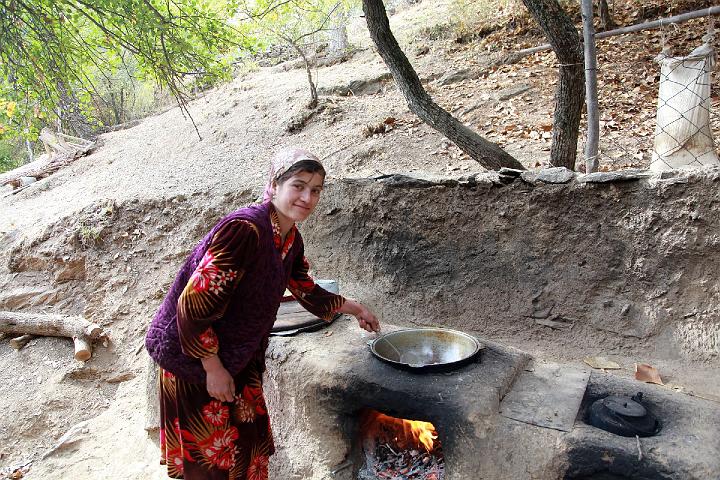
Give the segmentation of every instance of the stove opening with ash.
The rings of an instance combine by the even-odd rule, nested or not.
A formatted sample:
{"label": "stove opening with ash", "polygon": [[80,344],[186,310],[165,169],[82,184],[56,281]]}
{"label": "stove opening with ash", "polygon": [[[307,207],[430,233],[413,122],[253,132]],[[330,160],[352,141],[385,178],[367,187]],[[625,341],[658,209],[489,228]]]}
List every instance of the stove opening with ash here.
{"label": "stove opening with ash", "polygon": [[360,418],[360,431],[362,448],[365,459],[365,466],[358,471],[358,480],[374,480],[378,479],[397,480],[440,480],[444,478],[444,458],[437,432],[432,423],[392,417],[371,409],[363,409]]}

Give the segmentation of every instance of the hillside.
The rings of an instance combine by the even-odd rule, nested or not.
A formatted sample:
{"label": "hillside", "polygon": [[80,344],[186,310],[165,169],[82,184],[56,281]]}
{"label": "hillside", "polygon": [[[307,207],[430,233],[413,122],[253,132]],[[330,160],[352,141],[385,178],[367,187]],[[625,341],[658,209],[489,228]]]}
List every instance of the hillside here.
{"label": "hillside", "polygon": [[[288,132],[307,112],[308,89],[305,72],[292,61],[256,71],[209,91],[188,106],[201,137],[177,108],[149,118],[133,128],[103,135],[97,150],[17,194],[3,188],[0,200],[0,310],[79,314],[108,329],[111,341],[107,347],[97,346],[94,357],[86,363],[74,362],[69,340],[39,337],[17,352],[2,340],[0,349],[0,472],[33,462],[25,478],[85,478],[134,479],[161,478],[156,444],[148,439],[144,426],[145,392],[143,337],[146,327],[185,255],[206,230],[225,212],[256,200],[263,190],[270,155],[283,146],[300,145],[319,154],[329,173],[328,182],[398,173],[427,177],[465,177],[485,170],[412,114],[387,75],[387,69],[371,46],[361,18],[355,18],[351,32],[356,51],[348,61],[316,70],[322,108],[301,127]],[[548,166],[556,67],[552,52],[543,52],[506,65],[499,63],[512,50],[545,43],[519,6],[498,10],[495,22],[458,26],[464,12],[448,0],[426,1],[402,7],[391,18],[393,28],[431,95],[444,107],[506,149],[528,168]],[[600,48],[604,145],[603,170],[648,166],[657,78],[653,57],[660,51],[659,32],[621,36]],[[720,399],[719,386],[706,384],[715,364],[662,360],[657,364],[695,394]],[[581,359],[582,353],[567,346],[551,347],[528,335],[511,345],[553,360]],[[679,48],[694,46],[704,33],[705,21],[697,21],[667,33]],[[70,441],[47,458],[41,458],[72,427],[79,424]],[[620,19],[630,20],[637,10],[616,5]],[[368,126],[390,125],[384,132],[368,134]]]}

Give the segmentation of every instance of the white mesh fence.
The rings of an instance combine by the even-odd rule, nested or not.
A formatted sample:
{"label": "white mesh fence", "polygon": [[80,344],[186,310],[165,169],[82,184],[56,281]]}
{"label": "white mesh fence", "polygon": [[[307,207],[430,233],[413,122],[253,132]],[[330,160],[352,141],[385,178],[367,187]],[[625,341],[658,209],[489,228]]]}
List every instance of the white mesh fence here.
{"label": "white mesh fence", "polygon": [[711,44],[707,41],[685,57],[672,57],[666,52],[661,53],[656,59],[661,66],[656,125],[650,170],[667,170],[685,166],[700,166],[720,163],[715,151],[715,144],[710,124],[712,70],[716,62],[716,56]]}
{"label": "white mesh fence", "polygon": [[[599,149],[598,156],[601,171],[628,168],[647,168],[657,171],[714,164],[720,164],[717,153],[717,140],[720,136],[720,98],[717,94],[720,86],[714,84],[714,71],[717,67],[713,22],[709,20],[696,20],[694,24],[675,26],[661,35],[629,36],[618,42],[598,42],[598,95],[600,115]],[[678,50],[692,51],[684,56],[672,56],[667,45],[672,45]],[[623,42],[636,43],[636,48],[618,47]],[[708,23],[707,34],[701,39],[703,27],[700,21]],[[582,169],[584,162],[580,153],[577,165]],[[584,151],[584,145],[579,145],[579,153]],[[675,38],[665,39],[665,33]]]}

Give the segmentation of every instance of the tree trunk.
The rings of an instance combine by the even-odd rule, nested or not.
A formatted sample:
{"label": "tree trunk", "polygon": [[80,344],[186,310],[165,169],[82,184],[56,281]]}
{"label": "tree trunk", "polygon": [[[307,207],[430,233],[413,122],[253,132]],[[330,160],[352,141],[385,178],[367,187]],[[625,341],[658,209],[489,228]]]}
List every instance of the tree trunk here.
{"label": "tree trunk", "polygon": [[390,29],[388,17],[382,0],[363,0],[363,9],[367,22],[370,35],[384,61],[392,74],[395,81],[405,98],[411,111],[426,123],[443,134],[457,145],[460,149],[487,169],[498,169],[504,167],[525,169],[520,163],[496,144],[488,141],[467,127],[435,103],[424,89],[415,71],[399,46]]}
{"label": "tree trunk", "polygon": [[81,317],[77,317],[49,314],[34,314],[0,311],[0,331],[5,333],[22,334],[30,334],[44,336],[68,337],[73,339],[75,347],[75,358],[84,361],[90,358],[92,354],[91,342],[105,336],[104,332],[100,326],[91,323]]}
{"label": "tree trunk", "polygon": [[574,170],[576,159],[580,120],[584,101],[584,87],[583,54],[579,35],[571,20],[556,0],[523,0],[524,4],[539,23],[553,49],[560,64],[559,79],[555,97],[555,107],[551,156],[551,163],[555,166],[562,166]]}
{"label": "tree trunk", "polygon": [[28,161],[24,163],[30,163],[34,161],[34,156],[31,141],[27,139],[26,138],[25,143],[28,155]]}
{"label": "tree trunk", "polygon": [[81,111],[78,101],[74,94],[63,82],[59,82],[58,86],[58,90],[60,94],[59,103],[60,121],[71,128],[73,134],[84,139],[90,139],[94,138],[93,129],[90,122]]}
{"label": "tree trunk", "polygon": [[309,60],[302,47],[295,41],[288,37],[285,37],[285,41],[286,41],[293,47],[303,60],[306,71],[309,84],[310,87],[311,99],[307,106],[308,109],[314,109],[317,107],[319,99],[316,87],[313,80],[312,75],[312,66]]}
{"label": "tree trunk", "polygon": [[614,28],[618,25],[614,21],[611,15],[608,7],[607,0],[599,0],[599,10],[600,26],[600,30],[603,31]]}
{"label": "tree trunk", "polygon": [[332,14],[331,24],[331,28],[329,32],[329,55],[332,57],[340,57],[344,55],[348,49],[349,45],[347,31],[347,25],[348,21],[346,12],[343,5],[339,5]]}

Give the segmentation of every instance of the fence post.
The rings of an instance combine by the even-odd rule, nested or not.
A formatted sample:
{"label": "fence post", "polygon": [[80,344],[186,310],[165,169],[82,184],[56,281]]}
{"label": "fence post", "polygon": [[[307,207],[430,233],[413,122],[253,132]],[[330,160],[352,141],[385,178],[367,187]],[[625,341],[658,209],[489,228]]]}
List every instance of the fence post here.
{"label": "fence post", "polygon": [[591,173],[597,170],[599,162],[598,157],[599,131],[599,112],[597,92],[597,66],[595,40],[595,33],[593,23],[593,4],[592,0],[581,0],[581,9],[583,24],[584,55],[586,95],[587,117],[587,136],[585,152],[586,169],[586,173]]}

